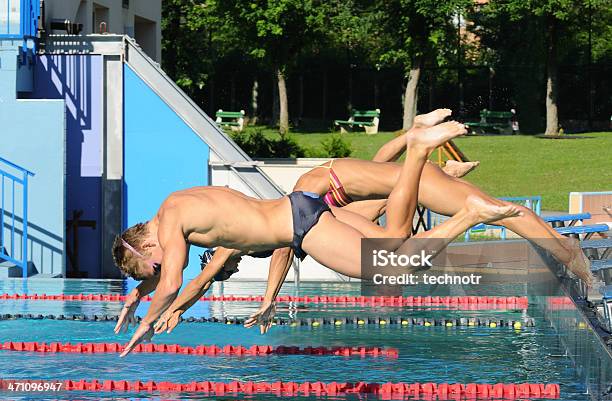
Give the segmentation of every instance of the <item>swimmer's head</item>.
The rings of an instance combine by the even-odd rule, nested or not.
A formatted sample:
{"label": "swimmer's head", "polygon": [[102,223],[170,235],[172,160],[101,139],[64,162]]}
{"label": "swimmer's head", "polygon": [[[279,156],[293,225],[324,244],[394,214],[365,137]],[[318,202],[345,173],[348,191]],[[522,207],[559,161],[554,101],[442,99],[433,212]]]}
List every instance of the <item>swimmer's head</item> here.
{"label": "swimmer's head", "polygon": [[238,256],[233,256],[228,259],[225,263],[224,266],[224,270],[234,271],[238,271],[238,266],[242,259],[242,255],[236,255]]}
{"label": "swimmer's head", "polygon": [[112,251],[115,263],[124,274],[137,280],[144,280],[160,274],[161,268],[162,251],[157,240],[157,235],[151,235],[147,223],[139,223],[126,230],[115,238]]}

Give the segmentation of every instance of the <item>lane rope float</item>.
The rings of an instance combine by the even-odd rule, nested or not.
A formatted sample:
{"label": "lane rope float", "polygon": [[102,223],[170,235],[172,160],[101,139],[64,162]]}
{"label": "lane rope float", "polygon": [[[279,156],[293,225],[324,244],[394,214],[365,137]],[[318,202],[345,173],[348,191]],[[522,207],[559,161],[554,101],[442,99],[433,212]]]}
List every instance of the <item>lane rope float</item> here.
{"label": "lane rope float", "polygon": [[560,397],[560,388],[558,384],[527,383],[513,384],[491,384],[469,383],[465,384],[431,383],[371,383],[359,382],[353,383],[325,382],[240,382],[236,381],[228,383],[207,381],[186,383],[125,381],[113,380],[46,381],[26,380],[0,380],[0,390],[10,390],[14,392],[16,387],[34,389],[52,385],[60,387],[60,391],[121,392],[194,392],[220,395],[227,394],[247,394],[264,393],[291,396],[327,395],[368,394],[397,397],[435,396],[439,399],[454,399],[458,397],[512,399],[530,397],[555,399]]}
{"label": "lane rope float", "polygon": [[[354,326],[377,325],[383,326],[388,325],[407,327],[408,326],[416,326],[431,327],[435,326],[456,327],[469,327],[474,326],[495,328],[500,327],[508,327],[516,329],[535,326],[535,320],[531,318],[509,319],[487,318],[468,317],[445,319],[405,317],[364,317],[320,318],[300,318],[296,319],[276,318],[272,319],[274,325],[295,327],[300,326],[310,326],[314,327],[323,326]],[[0,314],[0,320],[19,320],[23,319],[32,320],[63,320],[97,322],[115,322],[119,318],[115,315],[92,315],[80,314],[68,315],[16,314]],[[219,318],[189,317],[181,321],[187,323],[218,323],[230,325],[242,325],[246,319],[233,317]],[[136,320],[140,322],[142,317],[136,316]]]}
{"label": "lane rope float", "polygon": [[577,308],[573,301],[569,297],[563,296],[556,297],[547,297],[546,308],[550,310],[572,310]]}
{"label": "lane rope float", "polygon": [[[159,353],[208,356],[256,356],[279,355],[338,356],[383,357],[398,358],[398,350],[394,348],[366,347],[362,346],[356,347],[306,347],[288,346],[254,345],[247,348],[240,345],[226,345],[222,347],[214,345],[208,346],[202,345],[193,347],[174,344],[156,344],[149,343],[137,345],[132,352],[139,353]],[[124,349],[124,345],[116,343],[65,343],[53,342],[49,343],[31,342],[6,342],[0,345],[0,350],[45,353],[78,353],[82,354],[105,353],[121,353]]]}
{"label": "lane rope float", "polygon": [[[469,296],[446,297],[432,296],[421,296],[395,297],[381,296],[377,297],[371,296],[279,296],[275,301],[284,303],[289,302],[307,304],[336,304],[390,306],[441,306],[470,307],[486,309],[515,309],[528,307],[528,297],[503,297]],[[116,294],[59,294],[55,295],[39,294],[6,294],[0,294],[0,300],[35,300],[58,301],[91,301],[122,302],[126,300],[128,296]],[[202,297],[199,301],[218,302],[263,302],[263,296],[214,296]],[[151,296],[144,296],[141,301],[151,301]]]}

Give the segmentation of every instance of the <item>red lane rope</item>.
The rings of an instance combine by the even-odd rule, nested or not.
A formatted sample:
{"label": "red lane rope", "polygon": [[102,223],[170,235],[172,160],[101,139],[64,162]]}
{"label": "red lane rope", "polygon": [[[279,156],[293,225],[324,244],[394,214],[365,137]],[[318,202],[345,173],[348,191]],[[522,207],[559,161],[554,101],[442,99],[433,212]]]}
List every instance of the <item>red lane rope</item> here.
{"label": "red lane rope", "polygon": [[577,307],[572,300],[568,297],[562,296],[556,297],[547,297],[547,308],[550,310],[567,310],[574,309]]}
{"label": "red lane rope", "polygon": [[[215,345],[207,346],[202,345],[194,347],[174,344],[148,344],[138,344],[132,351],[138,353],[160,353],[214,356],[220,355],[227,356],[254,356],[277,355],[300,355],[333,356],[389,357],[398,358],[398,350],[394,348],[364,347],[308,347],[256,345],[250,347],[227,345],[220,347]],[[50,343],[28,342],[6,342],[0,345],[0,350],[47,353],[80,353],[84,354],[99,353],[121,353],[125,347],[121,344],[113,343],[78,343],[74,344],[54,342]]]}
{"label": "red lane rope", "polygon": [[515,384],[484,384],[470,383],[466,384],[428,383],[371,383],[305,382],[301,383],[289,382],[232,382],[228,383],[207,381],[186,383],[163,382],[117,381],[110,380],[72,381],[0,380],[0,389],[5,390],[9,389],[13,391],[19,387],[34,387],[31,385],[61,385],[61,391],[99,391],[108,392],[112,391],[135,392],[194,392],[209,393],[220,395],[231,393],[251,394],[256,393],[269,393],[286,396],[301,395],[307,396],[311,395],[341,395],[358,393],[400,397],[435,396],[440,400],[453,399],[459,396],[482,398],[496,398],[511,399],[528,397],[545,398],[559,398],[560,388],[558,384],[535,384],[531,383]]}
{"label": "red lane rope", "polygon": [[[431,296],[421,296],[395,297],[381,296],[377,297],[371,296],[280,296],[275,299],[279,302],[311,303],[318,304],[349,304],[391,306],[449,306],[464,307],[468,306],[481,307],[485,309],[504,308],[526,308],[528,304],[528,297],[502,297],[468,296],[447,297]],[[51,295],[43,294],[6,294],[0,294],[0,300],[45,300],[68,301],[97,301],[118,302],[125,301],[128,296],[116,294],[78,294],[74,295],[66,294]],[[202,297],[199,301],[252,302],[263,302],[263,296],[230,296],[214,296]],[[151,296],[142,297],[142,301],[151,301]]]}

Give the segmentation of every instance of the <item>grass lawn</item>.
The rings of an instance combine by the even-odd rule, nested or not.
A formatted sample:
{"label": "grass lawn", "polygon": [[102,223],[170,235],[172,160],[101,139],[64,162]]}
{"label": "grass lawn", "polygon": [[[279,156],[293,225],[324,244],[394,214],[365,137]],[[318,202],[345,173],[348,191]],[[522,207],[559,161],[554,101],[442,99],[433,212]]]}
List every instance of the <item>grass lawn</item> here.
{"label": "grass lawn", "polygon": [[532,136],[468,137],[460,138],[455,141],[458,146],[470,160],[481,160],[481,166],[468,176],[468,180],[483,188],[489,193],[496,196],[515,196],[538,195],[543,197],[542,204],[543,210],[567,211],[569,192],[578,191],[612,191],[612,133],[589,133],[581,135],[587,139],[563,140],[540,139]]}
{"label": "grass lawn", "polygon": [[[575,135],[586,139],[557,140],[541,139],[531,136],[479,136],[458,138],[455,142],[469,159],[481,161],[481,165],[465,178],[495,196],[518,196],[539,195],[543,197],[542,206],[544,210],[567,211],[569,191],[612,191],[612,133],[601,132]],[[392,138],[393,134],[388,132],[370,136],[360,133],[351,133],[344,136],[351,144],[353,151],[352,157],[370,159],[381,145]],[[329,136],[329,133],[298,133],[292,134],[301,146],[321,152],[321,141]],[[275,131],[266,129],[264,134],[272,136],[278,135]]]}

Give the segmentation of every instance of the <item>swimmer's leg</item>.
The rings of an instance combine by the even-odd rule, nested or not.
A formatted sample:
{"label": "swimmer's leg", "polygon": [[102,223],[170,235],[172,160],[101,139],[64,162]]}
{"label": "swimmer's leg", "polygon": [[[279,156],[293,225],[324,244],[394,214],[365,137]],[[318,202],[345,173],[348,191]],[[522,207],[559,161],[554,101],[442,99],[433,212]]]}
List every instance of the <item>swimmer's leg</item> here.
{"label": "swimmer's leg", "polygon": [[[395,137],[390,141],[384,144],[376,153],[372,160],[378,162],[387,162],[396,161],[406,150],[406,134],[411,130],[399,130],[394,133]],[[452,114],[451,109],[438,109],[429,113],[421,115],[416,115],[413,128],[429,128],[441,123],[444,119]]]}
{"label": "swimmer's leg", "polygon": [[[495,224],[503,226],[509,229],[524,238],[531,240],[548,251],[559,261],[564,264],[579,277],[588,283],[592,281],[592,275],[578,242],[561,235],[549,225],[540,218],[531,210],[522,206],[518,206],[521,212],[519,216],[499,220]],[[419,187],[419,202],[436,213],[451,216],[461,210],[469,196],[475,196],[487,202],[501,206],[510,204],[492,197],[473,185],[463,180],[450,177],[442,172],[438,167],[428,163],[423,170],[421,183]]]}
{"label": "swimmer's leg", "polygon": [[456,137],[467,133],[465,125],[452,121],[422,130],[417,130],[410,135],[406,137],[407,158],[404,162],[397,181],[388,198],[386,210],[387,222],[384,233],[384,237],[393,238],[406,238],[411,235],[412,224],[418,200],[419,184],[421,173],[429,155],[436,147]]}
{"label": "swimmer's leg", "polygon": [[[355,201],[339,209],[341,211],[348,211],[361,216],[371,222],[376,220],[383,214],[386,207],[387,199],[371,199],[369,200]],[[336,215],[336,212],[333,213]]]}
{"label": "swimmer's leg", "polygon": [[[305,237],[301,247],[318,262],[337,272],[350,277],[361,278],[361,240],[366,237],[358,230],[338,220],[330,213],[324,213],[316,224]],[[445,222],[429,232],[419,234],[414,238],[406,240],[398,249],[402,252],[420,251],[423,239],[432,238],[439,238],[443,241],[435,241],[434,244],[442,248],[460,234],[470,227],[481,222],[489,222],[504,217],[519,213],[515,205],[503,206],[492,205],[474,198],[470,198],[463,209]]]}
{"label": "swimmer's leg", "polygon": [[[468,196],[463,207],[451,218],[442,224],[428,231],[422,232],[417,234],[412,238],[414,241],[409,240],[405,241],[403,245],[398,248],[398,251],[408,254],[412,254],[419,251],[424,248],[430,251],[439,251],[443,249],[459,235],[474,225],[482,223],[488,223],[495,222],[501,219],[518,216],[521,212],[518,206],[513,204],[501,205],[485,201],[478,197],[474,196]],[[426,242],[427,239],[431,239],[434,241]]]}
{"label": "swimmer's leg", "polygon": [[320,218],[318,222],[305,236],[302,243],[302,249],[318,262],[327,267],[339,273],[350,277],[357,278],[361,278],[361,257],[360,253],[361,245],[361,240],[366,237],[355,228],[338,220],[330,213],[324,213]]}

